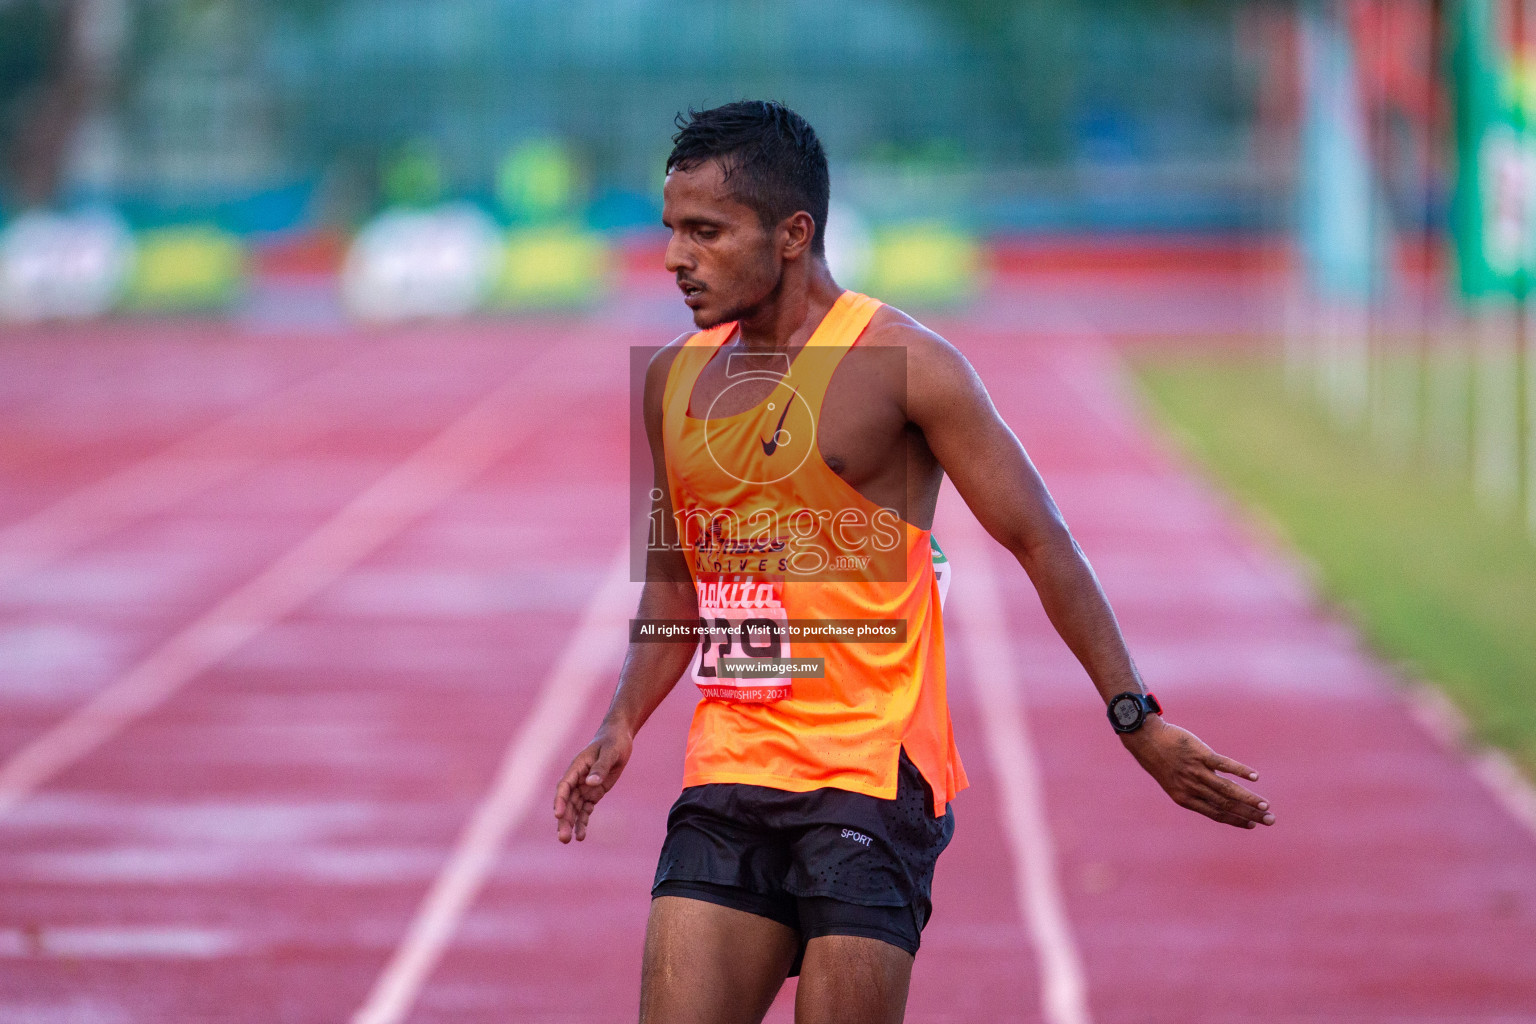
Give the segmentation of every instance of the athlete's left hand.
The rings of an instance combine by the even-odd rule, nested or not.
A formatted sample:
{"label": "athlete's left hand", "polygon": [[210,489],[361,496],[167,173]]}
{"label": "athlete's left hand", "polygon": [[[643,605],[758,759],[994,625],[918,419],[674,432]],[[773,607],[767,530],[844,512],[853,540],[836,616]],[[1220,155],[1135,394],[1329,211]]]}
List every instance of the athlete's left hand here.
{"label": "athlete's left hand", "polygon": [[561,843],[569,843],[573,837],[578,841],[584,841],[590,816],[596,804],[616,782],[631,754],[633,742],[632,734],[605,724],[590,743],[574,758],[557,787],[553,808],[557,823],[557,837]]}
{"label": "athlete's left hand", "polygon": [[1250,830],[1257,825],[1274,825],[1275,819],[1268,801],[1239,784],[1219,775],[1223,773],[1252,781],[1259,777],[1256,771],[1230,758],[1218,754],[1189,731],[1163,721],[1161,716],[1149,716],[1141,728],[1120,738],[1142,766],[1180,806],[1196,811],[1219,822]]}

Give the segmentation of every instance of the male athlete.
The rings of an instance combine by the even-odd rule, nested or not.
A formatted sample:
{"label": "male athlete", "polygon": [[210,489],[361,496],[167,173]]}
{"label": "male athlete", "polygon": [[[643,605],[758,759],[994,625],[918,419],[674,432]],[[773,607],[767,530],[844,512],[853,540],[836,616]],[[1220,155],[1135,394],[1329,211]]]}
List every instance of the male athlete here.
{"label": "male athlete", "polygon": [[[558,784],[554,805],[559,841],[583,840],[594,805],[617,783],[641,725],[686,672],[702,690],[688,739],[683,793],[673,806],[656,876],[644,952],[640,1016],[643,1024],[756,1024],[789,974],[798,972],[798,1024],[901,1021],[936,860],[953,833],[951,801],[967,782],[952,740],[945,690],[939,554],[930,532],[941,479],[946,472],[980,523],[1028,572],[1051,622],[1092,678],[1121,742],[1178,804],[1235,827],[1274,823],[1266,801],[1217,772],[1255,780],[1256,774],[1165,719],[1142,685],[1105,596],[1031,462],[961,353],[908,315],[836,285],[823,255],[830,182],[823,149],[810,125],[779,103],[738,102],[682,118],[667,165],[662,221],[671,231],[665,259],[701,332],[679,338],[650,361],[642,407],[654,466],[653,535],[638,620],[698,623],[703,638],[685,644],[632,642],[607,716]],[[794,623],[900,623],[900,637],[837,642],[796,638]]]}

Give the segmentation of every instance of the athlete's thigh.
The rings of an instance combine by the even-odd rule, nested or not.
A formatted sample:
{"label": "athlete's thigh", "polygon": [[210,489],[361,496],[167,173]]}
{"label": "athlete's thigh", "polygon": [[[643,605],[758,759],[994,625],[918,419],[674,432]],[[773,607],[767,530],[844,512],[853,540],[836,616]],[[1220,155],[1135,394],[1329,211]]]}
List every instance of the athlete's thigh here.
{"label": "athlete's thigh", "polygon": [[652,900],[643,959],[640,1024],[756,1024],[763,1018],[784,981],[798,951],[799,939],[795,930],[768,918],[697,899],[660,895]]}
{"label": "athlete's thigh", "polygon": [[881,940],[851,935],[825,935],[810,939],[806,946],[796,997],[796,1024],[898,1024],[903,1020],[914,957],[904,949]]}

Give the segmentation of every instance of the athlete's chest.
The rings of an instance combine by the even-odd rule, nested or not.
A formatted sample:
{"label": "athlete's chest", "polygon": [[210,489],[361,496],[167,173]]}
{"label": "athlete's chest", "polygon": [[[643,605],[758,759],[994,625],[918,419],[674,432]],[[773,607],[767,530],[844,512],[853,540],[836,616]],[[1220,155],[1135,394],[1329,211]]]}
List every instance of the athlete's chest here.
{"label": "athlete's chest", "polygon": [[706,434],[718,434],[728,427],[752,437],[770,457],[781,445],[786,451],[804,444],[831,470],[854,487],[887,475],[903,462],[912,433],[905,415],[905,350],[888,346],[859,346],[845,351],[830,347],[813,347],[799,351],[744,357],[730,353],[710,360],[699,373],[689,396],[688,415],[703,426]]}

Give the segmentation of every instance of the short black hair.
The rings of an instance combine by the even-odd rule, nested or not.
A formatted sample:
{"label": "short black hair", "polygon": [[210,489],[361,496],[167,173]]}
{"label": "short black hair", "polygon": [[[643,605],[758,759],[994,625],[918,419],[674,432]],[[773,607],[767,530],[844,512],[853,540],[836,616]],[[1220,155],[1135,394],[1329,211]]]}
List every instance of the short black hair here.
{"label": "short black hair", "polygon": [[700,111],[691,108],[674,119],[679,130],[673,137],[674,146],[667,160],[666,171],[689,170],[709,160],[717,160],[734,196],[757,213],[765,229],[801,210],[807,211],[816,223],[811,252],[822,256],[830,192],[828,161],[819,138],[807,120],[779,102],[752,100],[735,102]]}

